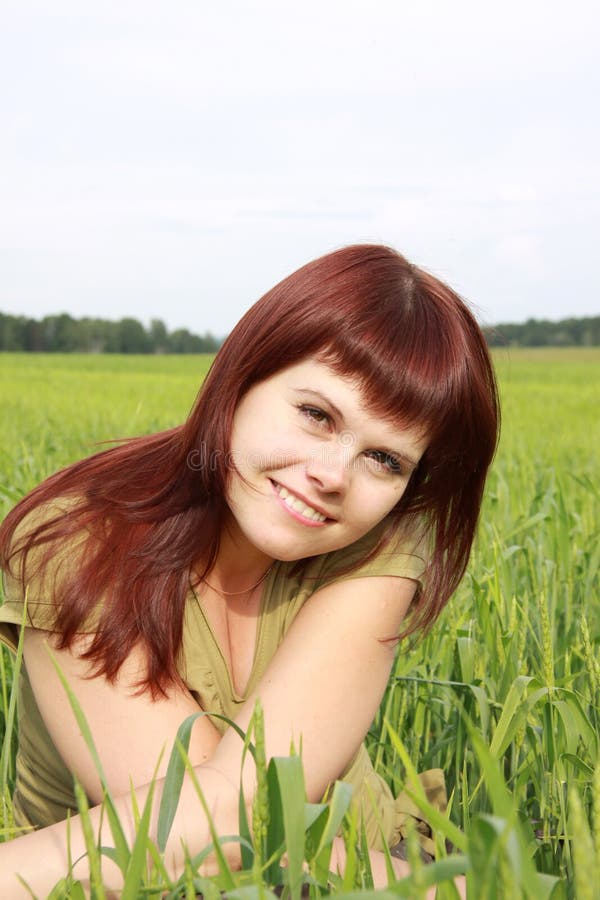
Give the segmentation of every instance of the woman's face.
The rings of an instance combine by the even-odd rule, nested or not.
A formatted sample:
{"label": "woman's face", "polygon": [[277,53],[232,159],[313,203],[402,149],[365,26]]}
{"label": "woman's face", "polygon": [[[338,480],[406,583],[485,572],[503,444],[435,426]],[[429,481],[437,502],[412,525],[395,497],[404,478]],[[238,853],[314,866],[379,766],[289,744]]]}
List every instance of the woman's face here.
{"label": "woman's face", "polygon": [[369,412],[358,384],[336,374],[331,368],[311,357],[255,385],[241,400],[234,416],[231,444],[231,458],[238,471],[232,468],[227,499],[233,518],[232,527],[241,551],[245,541],[271,559],[295,560],[346,547],[367,533],[391,511],[404,493],[411,475],[426,447],[426,439],[415,430],[401,428]]}

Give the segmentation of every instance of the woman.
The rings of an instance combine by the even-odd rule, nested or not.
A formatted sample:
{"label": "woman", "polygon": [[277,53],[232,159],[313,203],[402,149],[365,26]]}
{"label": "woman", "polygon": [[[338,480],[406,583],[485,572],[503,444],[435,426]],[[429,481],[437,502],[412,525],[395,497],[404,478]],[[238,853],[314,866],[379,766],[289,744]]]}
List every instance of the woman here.
{"label": "woman", "polygon": [[[135,785],[140,806],[162,747],[169,747],[183,718],[199,710],[227,714],[246,730],[257,697],[264,709],[268,756],[287,755],[291,742],[302,748],[308,798],[316,802],[335,778],[351,780],[368,831],[376,880],[386,882],[382,855],[377,853],[380,826],[390,846],[399,839],[398,814],[389,790],[373,771],[361,743],[380,703],[391,669],[397,636],[431,626],[459,582],[468,560],[486,476],[497,440],[498,408],[494,376],[482,334],[469,310],[449,288],[385,246],[359,245],[339,250],[304,266],[267,293],[242,319],[220,350],[186,424],[169,431],[132,440],[68,467],[41,484],[10,513],[0,531],[0,563],[5,571],[5,603],[0,609],[4,638],[14,645],[27,593],[20,745],[14,807],[18,824],[40,829],[0,847],[0,896],[19,896],[18,872],[42,896],[67,869],[67,811],[75,809],[71,775],[76,774],[93,804],[103,799],[99,779],[47,650],[49,646],[86,714],[113,794],[133,835],[130,784]],[[241,741],[220,719],[200,716],[194,727],[189,754],[220,834],[237,833]],[[185,783],[168,845],[168,865],[177,873],[183,864],[182,840],[193,854],[210,842],[193,787]],[[84,848],[77,817],[70,820],[71,857],[76,859]],[[249,763],[243,771],[247,798],[252,796],[255,776]],[[106,862],[105,879],[118,890],[119,873]],[[239,865],[239,847],[225,844],[232,865]],[[85,859],[74,870],[85,879]]]}

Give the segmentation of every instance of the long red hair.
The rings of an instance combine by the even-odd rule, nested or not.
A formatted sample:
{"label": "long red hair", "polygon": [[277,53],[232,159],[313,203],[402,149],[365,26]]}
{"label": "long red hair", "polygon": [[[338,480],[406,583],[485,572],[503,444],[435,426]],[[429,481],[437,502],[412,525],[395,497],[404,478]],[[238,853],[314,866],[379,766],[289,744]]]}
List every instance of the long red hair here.
{"label": "long red hair", "polygon": [[[57,548],[77,536],[81,541],[77,564],[66,568],[55,591],[55,628],[61,648],[70,646],[102,598],[94,639],[85,654],[97,671],[112,680],[135,644],[142,644],[147,651],[148,669],[142,684],[156,693],[179,679],[176,664],[182,638],[183,618],[191,564],[200,560],[206,574],[216,559],[226,507],[229,447],[233,416],[240,398],[255,384],[309,356],[319,356],[341,375],[358,377],[372,408],[386,418],[426,430],[429,446],[390,518],[390,529],[410,518],[425,522],[431,536],[432,553],[424,584],[411,613],[408,632],[432,624],[463,576],[474,536],[486,475],[495,450],[499,424],[499,408],[494,374],[483,335],[468,307],[450,288],[391,249],[376,245],[350,246],[312,261],[275,286],[244,315],[220,349],[186,422],[178,428],[130,440],[74,464],[48,478],[21,501],[0,525],[0,565],[26,584],[33,574],[26,558],[35,547],[38,576]],[[14,531],[28,514],[56,498],[74,498],[66,512],[49,517],[17,538]]]}

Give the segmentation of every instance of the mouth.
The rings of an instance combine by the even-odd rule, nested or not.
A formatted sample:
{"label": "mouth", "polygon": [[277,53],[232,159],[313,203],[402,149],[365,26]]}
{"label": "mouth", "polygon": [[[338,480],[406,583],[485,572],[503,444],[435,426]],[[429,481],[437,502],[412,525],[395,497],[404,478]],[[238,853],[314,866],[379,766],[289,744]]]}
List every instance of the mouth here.
{"label": "mouth", "polygon": [[307,525],[319,526],[334,520],[320,509],[311,505],[304,499],[287,488],[275,481],[270,479],[275,492],[282,503],[293,516]]}

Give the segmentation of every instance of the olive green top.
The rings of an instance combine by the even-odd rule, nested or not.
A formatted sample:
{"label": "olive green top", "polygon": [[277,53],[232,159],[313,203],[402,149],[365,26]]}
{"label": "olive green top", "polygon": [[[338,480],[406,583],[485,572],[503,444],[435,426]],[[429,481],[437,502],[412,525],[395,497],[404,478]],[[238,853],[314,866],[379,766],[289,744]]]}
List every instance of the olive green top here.
{"label": "olive green top", "polygon": [[[186,604],[179,670],[187,686],[203,710],[235,719],[238,710],[260,681],[270,660],[308,597],[321,587],[339,580],[368,576],[391,575],[420,580],[425,564],[414,541],[397,541],[368,562],[360,564],[377,538],[379,528],[346,549],[315,557],[305,563],[301,573],[292,573],[297,563],[275,562],[263,586],[252,671],[243,696],[234,689],[224,657],[195,594],[190,590]],[[72,776],[59,755],[42,720],[25,669],[23,665],[19,687],[19,741],[14,798],[14,812],[16,825],[42,827],[65,818],[69,810],[76,811]],[[406,812],[410,812],[405,798],[394,801],[388,786],[374,771],[363,746],[342,778],[354,785],[354,801],[361,810],[371,847],[381,846],[380,828],[390,846],[399,839]],[[4,603],[0,607],[0,640],[15,650],[24,613],[24,589],[20,582],[4,573]],[[54,614],[54,599],[48,589],[49,575],[42,581],[34,576],[27,587],[26,626],[51,631]],[[213,718],[214,724],[222,733],[228,725],[221,719]],[[369,616],[369,591],[365,586],[365,616]],[[436,791],[439,779],[432,773]],[[347,706],[341,714],[352,715]]]}

